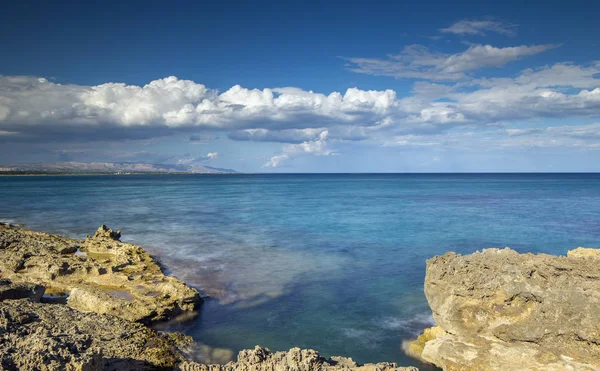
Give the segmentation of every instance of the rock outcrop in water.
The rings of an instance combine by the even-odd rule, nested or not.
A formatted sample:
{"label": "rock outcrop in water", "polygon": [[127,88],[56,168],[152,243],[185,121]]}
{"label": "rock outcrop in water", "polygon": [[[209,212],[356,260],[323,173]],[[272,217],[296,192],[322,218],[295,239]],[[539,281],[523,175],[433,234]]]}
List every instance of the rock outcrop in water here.
{"label": "rock outcrop in water", "polygon": [[[241,351],[236,362],[206,365],[193,361],[202,348],[186,335],[158,333],[143,324],[164,319],[179,313],[192,311],[199,302],[198,292],[172,277],[166,277],[156,262],[138,246],[119,242],[120,234],[102,225],[95,234],[82,241],[31,231],[0,223],[0,370],[59,370],[82,371],[121,370],[234,371],[327,371],[347,370],[368,371],[419,371],[413,367],[398,367],[392,363],[358,365],[349,358],[337,357],[326,359],[313,350],[292,349],[287,352],[273,352],[258,346],[252,350]],[[45,295],[61,293],[69,293],[66,305]]]}
{"label": "rock outcrop in water", "polygon": [[520,254],[506,247],[506,249],[488,249],[466,256],[450,253],[430,259],[427,263],[425,293],[438,328],[430,329],[409,347],[409,351],[448,371],[513,370],[600,370],[600,250],[579,248],[563,256]]}
{"label": "rock outcrop in water", "polygon": [[384,363],[359,365],[350,358],[340,357],[333,357],[330,359],[326,359],[320,356],[315,350],[308,349],[293,348],[286,352],[279,352],[273,353],[268,349],[258,346],[251,350],[244,350],[239,353],[237,362],[231,362],[224,365],[205,365],[193,362],[183,362],[178,367],[178,371],[284,371],[339,371],[343,370],[364,371],[419,371],[414,367],[397,367],[395,363]]}
{"label": "rock outcrop in water", "polygon": [[0,277],[11,280],[16,283],[33,283],[43,285],[46,289],[46,293],[55,296],[68,298],[67,303],[70,307],[84,311],[114,315],[127,320],[148,323],[167,319],[182,313],[193,311],[201,301],[198,291],[190,287],[173,277],[165,276],[157,262],[140,247],[119,241],[120,231],[116,232],[102,225],[93,236],[89,236],[83,241],[42,233],[0,224]]}
{"label": "rock outcrop in water", "polygon": [[[131,322],[115,316],[81,312],[60,304],[44,304],[36,302],[43,292],[43,287],[29,284],[19,285],[5,280],[0,282],[0,370],[68,370],[89,371],[112,370],[166,370],[191,371],[328,371],[345,370],[368,371],[419,371],[414,367],[399,368],[393,363],[371,364],[360,366],[348,358],[336,357],[325,359],[313,350],[292,349],[287,352],[272,353],[267,349],[258,346],[252,350],[244,350],[239,353],[237,362],[230,362],[224,365],[206,365],[190,360],[197,351],[196,345],[190,337],[179,334],[161,334],[139,323]],[[2,297],[10,289],[12,294]]]}

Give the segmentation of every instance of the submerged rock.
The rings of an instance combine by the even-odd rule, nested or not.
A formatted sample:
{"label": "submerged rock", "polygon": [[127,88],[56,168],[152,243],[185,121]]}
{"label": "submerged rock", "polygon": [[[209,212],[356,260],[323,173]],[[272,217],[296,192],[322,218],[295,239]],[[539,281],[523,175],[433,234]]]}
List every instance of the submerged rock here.
{"label": "submerged rock", "polygon": [[506,247],[506,249],[488,249],[466,256],[450,253],[430,259],[427,263],[425,293],[436,323],[444,331],[438,331],[421,345],[414,345],[413,349],[421,358],[447,370],[473,371],[478,370],[600,370],[600,258],[594,249],[576,250],[565,257],[547,255],[520,254]]}
{"label": "submerged rock", "polygon": [[198,291],[192,288],[175,278],[165,276],[157,262],[140,247],[119,241],[120,231],[115,232],[103,225],[96,232],[93,236],[88,236],[84,241],[31,231],[25,229],[0,225],[0,278],[7,278],[16,283],[33,282],[45,286],[48,293],[68,294],[68,305],[83,311],[111,314],[128,320],[146,323],[168,319],[181,313],[194,311],[201,301]]}

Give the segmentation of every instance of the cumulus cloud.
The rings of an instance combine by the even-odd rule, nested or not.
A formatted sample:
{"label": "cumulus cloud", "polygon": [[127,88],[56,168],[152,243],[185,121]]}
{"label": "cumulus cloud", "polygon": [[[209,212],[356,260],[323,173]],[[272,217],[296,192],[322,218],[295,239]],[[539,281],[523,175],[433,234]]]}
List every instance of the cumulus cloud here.
{"label": "cumulus cloud", "polygon": [[[182,131],[213,130],[225,131],[234,140],[281,142],[307,148],[324,142],[322,134],[329,140],[364,140],[381,136],[388,132],[399,134],[437,133],[461,125],[486,125],[497,122],[538,117],[598,117],[600,109],[600,61],[585,66],[566,63],[526,70],[512,78],[477,79],[451,84],[420,81],[413,86],[413,95],[399,98],[393,90],[376,91],[351,88],[344,93],[332,92],[327,95],[294,88],[248,89],[237,86],[221,93],[194,82],[172,77],[154,81],[142,87],[111,83],[97,86],[62,85],[42,79],[28,77],[0,77],[0,104],[3,114],[0,124],[0,140],[17,140],[21,137],[46,139],[48,135],[87,135],[97,139],[143,136],[149,137]],[[471,68],[472,61],[464,57],[453,59],[454,73]],[[192,134],[190,140],[199,142],[212,136]]]}
{"label": "cumulus cloud", "polygon": [[108,135],[115,130],[121,135],[147,133],[160,133],[187,130],[221,130],[232,131],[257,128],[272,130],[302,129],[324,127],[331,124],[342,125],[348,124],[373,125],[381,119],[397,111],[395,92],[391,90],[379,91],[368,91],[352,88],[343,93],[335,92],[325,95],[295,88],[249,89],[237,85],[222,93],[189,80],[182,80],[172,77],[153,81],[144,87],[113,83],[94,86],[64,85],[33,77],[0,77],[0,130],[20,132],[27,135],[47,134],[47,130],[73,135],[85,133],[100,137]]}
{"label": "cumulus cloud", "polygon": [[488,32],[492,32],[505,35],[512,36],[516,34],[517,25],[490,20],[461,20],[446,28],[440,29],[441,32],[446,33],[450,33],[460,35],[484,35]]}
{"label": "cumulus cloud", "polygon": [[[390,142],[390,138],[398,138],[397,145],[432,146],[444,134],[449,141],[456,130],[485,130],[518,120],[553,118],[600,118],[600,61],[584,65],[565,63],[526,69],[512,77],[467,79],[455,81],[416,81],[410,95],[399,98],[394,90],[364,90],[356,88],[326,94],[290,87],[257,90],[236,86],[221,92],[192,81],[170,77],[154,81],[144,86],[109,83],[96,86],[61,84],[41,78],[0,76],[0,143],[17,143],[21,141],[46,141],[56,138],[60,144],[71,137],[114,141],[125,138],[147,138],[185,132],[192,143],[203,143],[214,138],[215,132],[222,132],[232,140],[283,143],[281,148],[264,166],[277,167],[297,157],[306,155],[325,156],[334,155],[341,141],[366,141],[377,145]],[[421,55],[414,65],[439,74],[465,74],[477,66],[503,63],[512,56],[538,52],[545,47],[520,49],[475,46],[460,55],[442,57],[438,54],[417,50]],[[510,128],[503,134],[506,140],[519,141],[539,132],[521,128]],[[206,161],[218,157],[216,152],[202,156],[187,156],[181,161]],[[551,135],[572,138],[569,143],[578,144],[564,129]],[[489,57],[498,51],[503,57]],[[590,135],[588,131],[581,131],[581,136]]]}
{"label": "cumulus cloud", "polygon": [[346,58],[350,63],[349,70],[354,72],[382,76],[390,76],[398,78],[410,78],[440,81],[454,81],[466,78],[469,72],[488,67],[500,67],[524,57],[534,55],[558,47],[558,45],[547,44],[543,45],[525,45],[500,48],[489,45],[472,45],[465,51],[454,54],[447,54],[433,51],[422,45],[410,45],[405,47],[401,53],[390,55],[385,59],[373,58]]}
{"label": "cumulus cloud", "polygon": [[269,161],[262,166],[264,168],[269,168],[267,167],[275,168],[279,167],[282,162],[289,159],[289,155],[285,154],[280,154],[282,155],[277,155],[272,157]]}
{"label": "cumulus cloud", "polygon": [[263,167],[277,167],[284,161],[302,154],[310,154],[318,156],[328,156],[336,153],[329,147],[328,138],[328,131],[324,129],[315,140],[307,141],[296,144],[288,144],[283,147],[283,153],[273,156],[268,162],[263,165]]}

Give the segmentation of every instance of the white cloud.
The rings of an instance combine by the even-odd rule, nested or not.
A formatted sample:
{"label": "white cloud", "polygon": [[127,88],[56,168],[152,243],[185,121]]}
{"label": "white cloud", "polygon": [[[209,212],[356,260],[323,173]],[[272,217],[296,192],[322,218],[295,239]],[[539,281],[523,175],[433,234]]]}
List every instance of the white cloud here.
{"label": "white cloud", "polygon": [[306,141],[302,143],[296,144],[289,144],[284,147],[285,152],[289,154],[302,153],[308,153],[313,154],[319,156],[326,156],[330,155],[334,152],[329,148],[327,140],[328,136],[328,131],[326,130],[319,134],[318,138],[314,140],[310,141]]}
{"label": "white cloud", "polygon": [[394,55],[389,55],[387,59],[367,58],[348,58],[347,60],[353,64],[348,67],[352,72],[383,76],[390,76],[398,78],[410,78],[440,81],[453,81],[467,78],[469,72],[488,67],[500,67],[524,57],[541,53],[550,49],[558,47],[558,45],[548,44],[544,45],[525,45],[500,48],[489,45],[471,45],[467,50],[454,54],[448,54],[430,51],[427,47],[420,45],[407,45],[401,53]]}
{"label": "white cloud", "polygon": [[289,155],[285,154],[280,154],[282,155],[277,155],[272,157],[269,161],[261,167],[266,168],[270,167],[275,168],[279,167],[282,162],[289,159]]}
{"label": "white cloud", "polygon": [[296,144],[288,144],[283,147],[283,153],[273,156],[268,162],[263,165],[263,167],[277,167],[284,161],[302,154],[310,154],[318,156],[328,156],[336,153],[329,147],[329,143],[327,142],[328,136],[328,131],[326,130],[321,132],[315,140],[307,141]]}
{"label": "white cloud", "polygon": [[218,152],[211,152],[206,155],[206,157],[207,159],[212,160],[217,159],[219,156]]}
{"label": "white cloud", "polygon": [[511,36],[515,35],[516,31],[517,25],[490,20],[462,20],[455,23],[447,28],[440,29],[441,32],[446,33],[450,33],[460,35],[484,35],[488,32],[493,32],[505,35]]}
{"label": "white cloud", "polygon": [[220,94],[192,81],[170,77],[154,81],[143,87],[112,83],[95,86],[63,85],[32,77],[0,77],[0,112],[4,112],[0,124],[1,129],[32,132],[52,125],[54,129],[76,126],[80,131],[87,127],[97,135],[99,126],[111,127],[173,130],[194,128],[198,129],[239,130],[256,128],[281,130],[286,129],[301,129],[322,127],[332,123],[370,125],[397,110],[395,92],[391,90],[379,91],[366,91],[354,88],[349,89],[343,94],[336,92],[325,95],[294,88],[270,89],[247,89],[237,85]]}
{"label": "white cloud", "polygon": [[[211,140],[215,131],[224,133],[235,140],[279,142],[283,147],[264,166],[276,167],[289,160],[304,155],[326,156],[335,154],[340,141],[362,140],[375,145],[394,143],[406,146],[431,146],[456,139],[456,130],[488,131],[518,120],[553,118],[600,118],[600,61],[585,65],[562,63],[525,70],[513,77],[469,79],[451,83],[416,82],[410,95],[399,98],[394,90],[375,91],[352,88],[345,91],[323,94],[291,87],[258,90],[235,86],[222,93],[194,82],[173,77],[154,81],[142,87],[111,83],[96,86],[64,85],[33,77],[0,77],[0,142],[43,141],[54,139],[61,143],[72,138],[100,139],[147,138],[185,132],[192,142]],[[423,66],[454,66],[453,71],[443,67],[444,74],[460,73],[487,63],[476,47],[451,59],[451,63],[435,54],[430,59],[426,54],[413,64]],[[517,142],[526,137],[533,141],[536,130],[510,127],[503,134],[507,142]],[[188,156],[181,161],[205,161],[216,158],[219,154],[212,152],[202,157]],[[565,143],[582,146],[566,129],[552,134],[571,138]],[[525,53],[520,49],[505,51],[513,55]],[[590,135],[588,131],[580,131],[580,136]]]}

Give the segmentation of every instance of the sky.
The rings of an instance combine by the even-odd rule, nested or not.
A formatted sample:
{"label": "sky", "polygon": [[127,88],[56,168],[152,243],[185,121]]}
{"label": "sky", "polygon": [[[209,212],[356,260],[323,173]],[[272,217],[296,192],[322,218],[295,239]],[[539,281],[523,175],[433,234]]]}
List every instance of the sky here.
{"label": "sky", "polygon": [[599,1],[486,1],[458,2],[436,1],[408,2],[403,1],[203,2],[126,1],[122,2],[5,1],[0,6],[0,163],[81,161],[86,162],[133,162],[206,165],[251,172],[600,172],[600,25],[595,15],[600,14]]}

